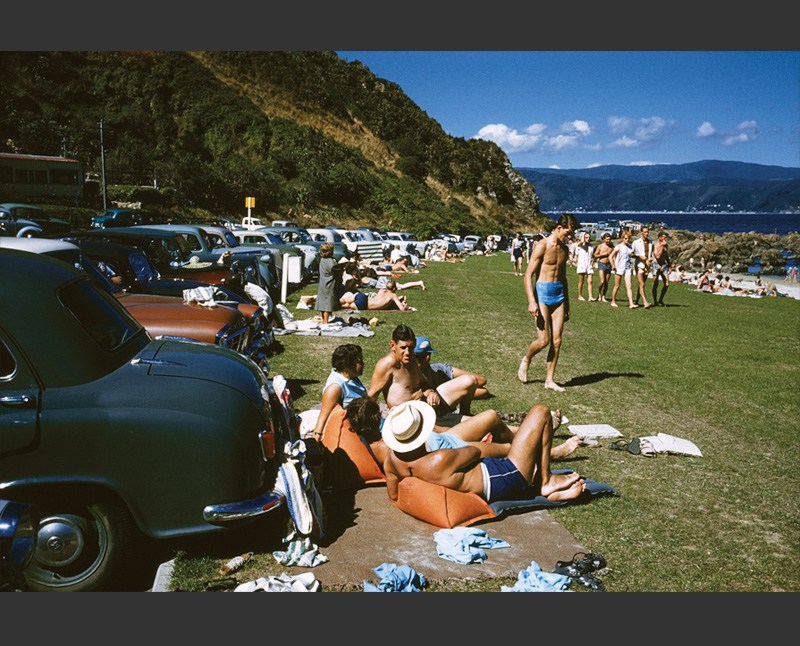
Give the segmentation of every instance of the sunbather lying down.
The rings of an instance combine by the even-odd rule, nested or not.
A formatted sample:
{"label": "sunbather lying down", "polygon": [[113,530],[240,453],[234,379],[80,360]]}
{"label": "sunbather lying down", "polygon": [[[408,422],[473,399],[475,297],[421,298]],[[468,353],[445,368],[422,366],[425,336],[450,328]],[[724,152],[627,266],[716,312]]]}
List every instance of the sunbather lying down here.
{"label": "sunbather lying down", "polygon": [[378,310],[395,309],[403,311],[410,309],[405,296],[396,294],[397,288],[396,283],[390,279],[384,287],[374,293],[368,295],[362,292],[357,291],[353,292],[346,292],[340,299],[340,306],[344,309],[371,310]]}
{"label": "sunbather lying down", "polygon": [[[397,483],[403,478],[413,475],[423,480],[459,491],[476,493],[488,502],[517,498],[529,493],[531,486],[540,494],[555,502],[578,499],[585,491],[583,480],[578,474],[551,474],[549,463],[574,451],[581,438],[572,438],[558,447],[552,448],[552,435],[555,417],[547,406],[533,406],[518,429],[514,431],[504,424],[495,410],[484,411],[452,427],[435,427],[435,412],[427,403],[420,401],[407,402],[394,408],[384,422],[382,434],[378,435],[380,412],[378,403],[372,397],[352,400],[347,410],[347,416],[354,430],[365,437],[375,458],[383,466],[391,500],[397,500]],[[481,442],[488,432],[492,432],[493,442]]]}

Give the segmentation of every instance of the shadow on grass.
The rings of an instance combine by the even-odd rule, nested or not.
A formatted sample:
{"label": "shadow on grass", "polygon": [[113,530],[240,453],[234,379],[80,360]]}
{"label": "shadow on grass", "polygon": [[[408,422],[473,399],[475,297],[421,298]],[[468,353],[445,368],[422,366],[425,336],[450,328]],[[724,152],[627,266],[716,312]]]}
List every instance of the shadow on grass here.
{"label": "shadow on grass", "polygon": [[344,534],[347,529],[356,525],[356,520],[362,509],[355,506],[355,489],[339,490],[322,494],[323,505],[325,510],[325,532],[319,543],[320,547],[328,547]]}
{"label": "shadow on grass", "polygon": [[601,372],[583,376],[575,377],[562,384],[565,387],[583,386],[606,380],[612,378],[644,378],[644,375],[640,373],[619,373]]}
{"label": "shadow on grass", "polygon": [[302,379],[287,379],[287,386],[292,395],[292,398],[295,400],[305,395],[307,391],[302,387],[305,386],[319,384],[319,380],[309,379],[306,380]]}

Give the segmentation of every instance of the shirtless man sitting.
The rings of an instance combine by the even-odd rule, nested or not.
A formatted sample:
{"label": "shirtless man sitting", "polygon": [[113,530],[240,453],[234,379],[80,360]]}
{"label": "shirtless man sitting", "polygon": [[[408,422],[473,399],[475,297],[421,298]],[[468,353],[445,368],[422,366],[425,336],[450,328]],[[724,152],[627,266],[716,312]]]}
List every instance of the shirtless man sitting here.
{"label": "shirtless man sitting", "polygon": [[376,363],[368,389],[368,396],[376,397],[382,392],[387,405],[390,409],[408,400],[424,400],[435,409],[438,416],[448,414],[458,405],[460,415],[470,415],[470,408],[477,386],[477,381],[474,375],[466,374],[456,377],[437,386],[430,383],[418,364],[414,354],[416,338],[412,329],[404,324],[399,324],[393,332],[390,351]]}
{"label": "shirtless man sitting", "polygon": [[422,402],[408,402],[391,410],[383,425],[382,438],[388,449],[383,460],[389,498],[395,502],[398,498],[398,484],[403,478],[411,476],[458,491],[476,494],[490,503],[500,500],[511,500],[539,494],[553,501],[578,500],[586,491],[584,479],[578,473],[554,474],[550,472],[550,454],[552,438],[552,421],[550,409],[545,405],[533,405],[514,436],[506,458],[481,457],[479,448],[472,446],[428,452],[426,442],[434,431],[435,413]]}

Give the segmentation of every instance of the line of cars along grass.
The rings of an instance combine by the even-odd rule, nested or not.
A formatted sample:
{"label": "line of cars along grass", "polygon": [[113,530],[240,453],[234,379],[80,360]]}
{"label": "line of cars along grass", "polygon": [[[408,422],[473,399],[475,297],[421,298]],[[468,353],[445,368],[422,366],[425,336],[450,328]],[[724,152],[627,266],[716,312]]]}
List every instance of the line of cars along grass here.
{"label": "line of cars along grass", "polygon": [[314,278],[319,244],[333,241],[337,257],[382,249],[388,244],[410,245],[424,254],[420,241],[404,237],[388,242],[373,230],[304,229],[286,221],[282,226],[147,224],[134,209],[113,209],[95,219],[87,230],[71,231],[68,222],[48,217],[35,205],[4,203],[0,207],[0,298],[14,307],[1,309],[0,325],[0,512],[11,510],[14,520],[3,524],[16,537],[3,541],[2,576],[28,591],[85,591],[115,589],[133,561],[141,541],[200,535],[250,523],[271,522],[286,511],[284,495],[274,488],[286,443],[300,437],[292,402],[269,375],[274,316],[284,270],[297,285]]}

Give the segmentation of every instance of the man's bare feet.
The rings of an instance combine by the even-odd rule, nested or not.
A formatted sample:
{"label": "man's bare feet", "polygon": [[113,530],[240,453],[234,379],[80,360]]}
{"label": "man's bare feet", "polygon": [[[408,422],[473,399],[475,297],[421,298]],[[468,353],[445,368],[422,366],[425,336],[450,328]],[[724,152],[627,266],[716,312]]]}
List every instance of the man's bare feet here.
{"label": "man's bare feet", "polygon": [[555,410],[551,410],[552,426],[552,430],[554,431],[559,428],[561,424],[563,416],[561,409],[557,409]]}
{"label": "man's bare feet", "polygon": [[590,297],[588,300],[590,302],[594,302],[598,300],[598,299]]}
{"label": "man's bare feet", "polygon": [[555,474],[551,473],[546,483],[543,482],[541,486],[541,494],[549,498],[553,493],[566,490],[573,486],[577,482],[582,482],[582,476],[575,472]]}
{"label": "man's bare feet", "polygon": [[521,362],[518,371],[518,378],[523,384],[527,382],[527,372],[529,365],[528,359],[524,357]]}
{"label": "man's bare feet", "polygon": [[618,307],[618,306],[615,302],[611,301],[610,305],[612,306],[610,307]]}
{"label": "man's bare feet", "polygon": [[544,383],[544,387],[559,392],[565,392],[566,389],[560,386],[556,383],[554,381],[550,382],[545,381],[547,382]]}
{"label": "man's bare feet", "polygon": [[586,490],[585,481],[580,480],[567,489],[554,492],[546,496],[547,499],[555,502],[560,501],[576,500],[582,496]]}
{"label": "man's bare feet", "polygon": [[630,310],[631,309],[634,309],[639,308],[639,305],[637,304],[633,304],[629,305]]}
{"label": "man's bare feet", "polygon": [[572,454],[582,442],[581,438],[578,436],[572,436],[560,445],[551,448],[550,458],[553,460],[560,460]]}

